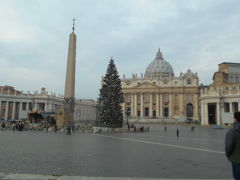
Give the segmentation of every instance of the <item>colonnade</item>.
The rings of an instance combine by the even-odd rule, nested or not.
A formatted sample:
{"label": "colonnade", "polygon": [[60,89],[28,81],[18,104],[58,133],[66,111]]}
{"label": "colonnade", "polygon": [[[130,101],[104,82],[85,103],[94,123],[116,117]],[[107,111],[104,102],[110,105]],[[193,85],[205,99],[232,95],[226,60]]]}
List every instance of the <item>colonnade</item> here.
{"label": "colonnade", "polygon": [[24,100],[14,99],[7,99],[1,100],[0,98],[0,116],[1,120],[18,120],[27,118],[28,112],[34,110],[48,111],[51,112],[55,111],[56,108],[62,106],[59,104],[51,104],[47,102],[35,102],[30,100],[22,101]]}
{"label": "colonnade", "polygon": [[[130,117],[135,118],[178,118],[182,116],[186,116],[186,104],[189,103],[193,105],[193,110],[192,115],[193,113],[193,119],[197,120],[199,119],[199,115],[198,108],[199,110],[198,99],[198,95],[192,94],[193,96],[191,101],[189,101],[185,100],[186,96],[182,93],[177,93],[179,94],[173,93],[128,93],[124,94],[125,98],[125,102],[123,103],[122,107],[124,114],[124,116],[126,116],[126,112],[128,108],[130,111]],[[149,96],[148,100],[144,100],[144,95],[145,95]],[[174,100],[174,96],[177,96],[178,99],[177,102]],[[178,108],[175,113],[174,110],[174,106]],[[167,96],[167,98],[165,97],[163,96]],[[146,111],[148,111],[147,115]]]}
{"label": "colonnade", "polygon": [[[207,100],[201,100],[201,124],[203,125],[207,125],[211,124],[210,121],[209,116],[213,113],[209,112],[209,106],[211,105],[215,107],[215,112],[214,117],[215,123],[216,125],[220,125],[223,124],[223,115],[226,114],[230,115],[230,123],[234,122],[233,121],[233,113],[235,112],[233,108],[233,103],[237,103],[237,107],[239,107],[235,110],[240,111],[240,102],[232,101],[228,101],[220,102],[220,100],[219,99],[213,100],[209,100],[205,99]],[[229,111],[227,112],[225,112],[224,107],[224,103],[229,103]],[[237,100],[236,98],[235,100]]]}
{"label": "colonnade", "polygon": [[[163,105],[162,100],[162,94],[156,94],[156,99],[154,103],[153,102],[153,94],[149,94],[149,101],[148,103],[144,102],[144,94],[134,93],[130,94],[131,98],[131,102],[124,102],[123,105],[123,112],[126,112],[126,109],[130,107],[131,110],[129,111],[131,112],[130,116],[133,117],[141,117],[141,118],[145,117],[144,109],[145,107],[149,108],[149,115],[147,116],[152,117],[153,115],[153,109],[156,113],[155,116],[157,117],[161,117],[163,116],[162,105]],[[138,96],[140,96],[140,104],[138,101]],[[128,103],[132,104],[130,106],[125,104],[130,104]],[[140,111],[140,114],[138,114],[138,111]],[[155,106],[155,108],[152,107]],[[171,116],[171,114],[168,115]],[[146,105],[147,104],[149,105]],[[154,104],[156,105],[153,105]]]}

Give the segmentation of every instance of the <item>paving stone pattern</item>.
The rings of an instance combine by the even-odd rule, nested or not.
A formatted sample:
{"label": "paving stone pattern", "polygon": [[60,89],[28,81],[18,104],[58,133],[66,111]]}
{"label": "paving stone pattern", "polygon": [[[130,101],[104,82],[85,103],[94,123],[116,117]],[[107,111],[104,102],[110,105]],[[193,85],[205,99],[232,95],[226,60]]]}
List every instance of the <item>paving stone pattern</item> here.
{"label": "paving stone pattern", "polygon": [[[210,128],[196,127],[194,132],[191,132],[190,126],[185,126],[167,125],[167,131],[164,132],[164,125],[147,125],[151,128],[149,133],[125,133],[98,135],[83,133],[73,133],[70,137],[63,133],[51,133],[26,131],[20,132],[14,131],[0,131],[0,172],[14,174],[30,174],[53,175],[53,177],[61,179],[65,176],[69,176],[78,178],[91,177],[109,177],[111,180],[112,177],[145,178],[156,178],[209,179],[228,179],[232,178],[231,167],[224,154],[224,138],[227,130],[217,130]],[[180,137],[176,138],[176,128],[180,129]]]}

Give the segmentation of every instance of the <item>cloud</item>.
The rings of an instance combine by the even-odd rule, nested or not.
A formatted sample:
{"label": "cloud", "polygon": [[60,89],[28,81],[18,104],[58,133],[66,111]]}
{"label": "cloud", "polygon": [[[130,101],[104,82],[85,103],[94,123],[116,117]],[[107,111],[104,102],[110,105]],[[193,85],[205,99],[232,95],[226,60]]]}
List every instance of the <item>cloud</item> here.
{"label": "cloud", "polygon": [[1,69],[0,74],[1,83],[3,83],[3,85],[8,85],[13,86],[18,88],[16,89],[24,90],[22,91],[27,92],[29,89],[32,93],[36,90],[40,90],[41,87],[45,87],[50,91],[55,91],[55,92],[63,94],[62,88],[63,90],[64,81],[59,81],[59,77],[58,77],[54,74],[50,72],[45,72],[44,70],[40,71],[36,69],[30,68],[25,67],[11,62],[6,59],[0,58],[0,65]]}
{"label": "cloud", "polygon": [[113,56],[120,75],[126,74],[130,78],[132,73],[144,73],[147,67],[155,57],[156,50],[160,47],[164,57],[172,66],[176,75],[189,69],[198,72],[200,81],[206,84],[211,83],[212,74],[218,69],[217,65],[223,61],[238,62],[240,55],[239,51],[240,38],[240,15],[239,11],[240,3],[236,0],[208,0],[204,1],[176,0],[104,0],[100,1],[94,0],[74,0],[70,2],[55,0],[18,1],[13,0],[9,1],[0,1],[0,81],[5,84],[12,85],[17,89],[36,90],[44,86],[51,91],[62,93],[64,88],[68,41],[68,36],[71,31],[72,18],[76,16],[77,52],[76,83],[76,96],[83,98],[97,98],[101,78],[105,73],[110,57]]}
{"label": "cloud", "polygon": [[35,31],[33,27],[20,19],[18,11],[14,6],[9,4],[5,1],[6,2],[1,1],[0,4],[0,22],[1,26],[0,31],[0,39],[1,43],[23,43],[21,44],[29,43],[35,41],[36,37]]}

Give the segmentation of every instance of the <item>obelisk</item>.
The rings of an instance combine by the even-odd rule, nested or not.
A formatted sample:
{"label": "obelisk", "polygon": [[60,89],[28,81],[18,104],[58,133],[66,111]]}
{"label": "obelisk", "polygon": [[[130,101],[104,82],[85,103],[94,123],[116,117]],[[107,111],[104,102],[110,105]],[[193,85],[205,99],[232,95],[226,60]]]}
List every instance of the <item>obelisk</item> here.
{"label": "obelisk", "polygon": [[65,83],[64,102],[64,126],[71,126],[73,125],[74,117],[74,108],[75,88],[75,75],[76,55],[76,36],[74,32],[75,28],[75,19],[73,19],[73,23],[72,32],[69,36],[69,40],[68,53],[67,61],[66,78]]}

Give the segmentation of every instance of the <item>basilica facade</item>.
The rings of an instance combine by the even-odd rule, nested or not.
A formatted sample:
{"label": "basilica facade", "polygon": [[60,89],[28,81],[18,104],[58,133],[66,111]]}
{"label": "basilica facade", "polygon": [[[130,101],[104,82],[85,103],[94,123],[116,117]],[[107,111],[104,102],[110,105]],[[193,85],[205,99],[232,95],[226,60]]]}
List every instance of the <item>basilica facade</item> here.
{"label": "basilica facade", "polygon": [[159,49],[154,60],[147,67],[144,75],[142,74],[139,78],[136,73],[132,75],[132,78],[126,78],[125,74],[121,80],[122,85],[122,89],[124,96],[124,102],[122,106],[125,117],[129,118],[130,121],[145,122],[158,122],[158,121],[174,119],[181,121],[191,120],[192,121],[199,121],[199,79],[197,73],[193,73],[190,69],[186,72],[181,74],[175,77],[173,69],[169,62],[164,59],[160,49]]}

